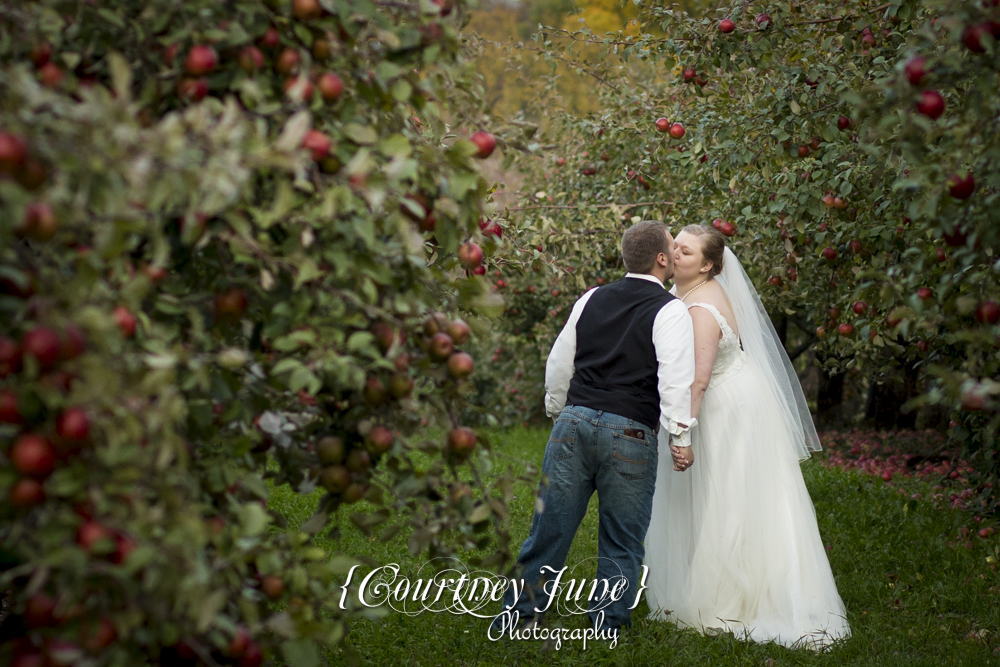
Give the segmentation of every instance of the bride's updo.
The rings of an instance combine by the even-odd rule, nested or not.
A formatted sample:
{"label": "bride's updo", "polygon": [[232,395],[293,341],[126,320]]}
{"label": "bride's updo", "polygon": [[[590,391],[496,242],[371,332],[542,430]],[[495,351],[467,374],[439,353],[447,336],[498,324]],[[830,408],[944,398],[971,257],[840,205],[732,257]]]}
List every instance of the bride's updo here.
{"label": "bride's updo", "polygon": [[703,260],[712,262],[712,267],[709,271],[708,278],[713,278],[722,272],[725,246],[725,236],[715,228],[699,225],[690,225],[684,227],[681,231],[701,238]]}

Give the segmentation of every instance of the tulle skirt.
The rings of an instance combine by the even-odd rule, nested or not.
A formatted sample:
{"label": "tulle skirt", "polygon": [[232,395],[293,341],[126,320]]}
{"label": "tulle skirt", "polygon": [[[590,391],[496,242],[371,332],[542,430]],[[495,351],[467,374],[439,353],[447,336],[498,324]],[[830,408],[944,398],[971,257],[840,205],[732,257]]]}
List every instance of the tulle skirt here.
{"label": "tulle skirt", "polygon": [[772,641],[790,647],[822,648],[851,633],[818,528],[815,511],[775,402],[764,390],[752,365],[746,364],[707,389],[692,438],[695,464],[685,472],[675,472],[667,449],[661,444],[651,523],[646,538],[645,564],[649,566],[646,596],[652,618],[665,619],[706,632],[725,631],[759,642]]}

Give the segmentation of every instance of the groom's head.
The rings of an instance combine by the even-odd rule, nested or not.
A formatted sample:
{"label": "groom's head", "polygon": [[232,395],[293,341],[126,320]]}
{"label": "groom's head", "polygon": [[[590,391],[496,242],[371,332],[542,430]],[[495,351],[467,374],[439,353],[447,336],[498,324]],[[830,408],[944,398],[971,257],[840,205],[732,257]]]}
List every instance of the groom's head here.
{"label": "groom's head", "polygon": [[626,270],[631,273],[654,275],[662,281],[670,278],[673,273],[673,239],[666,225],[660,221],[646,220],[638,223],[626,230],[622,238],[621,245],[623,260]]}

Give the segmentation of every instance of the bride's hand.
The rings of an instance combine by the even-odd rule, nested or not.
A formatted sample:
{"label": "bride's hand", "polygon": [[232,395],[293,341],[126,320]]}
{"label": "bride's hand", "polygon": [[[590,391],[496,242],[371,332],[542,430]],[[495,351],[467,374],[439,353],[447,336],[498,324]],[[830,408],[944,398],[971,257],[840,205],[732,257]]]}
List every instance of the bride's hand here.
{"label": "bride's hand", "polygon": [[683,471],[690,467],[694,461],[694,455],[691,447],[679,447],[671,444],[670,449],[675,471]]}

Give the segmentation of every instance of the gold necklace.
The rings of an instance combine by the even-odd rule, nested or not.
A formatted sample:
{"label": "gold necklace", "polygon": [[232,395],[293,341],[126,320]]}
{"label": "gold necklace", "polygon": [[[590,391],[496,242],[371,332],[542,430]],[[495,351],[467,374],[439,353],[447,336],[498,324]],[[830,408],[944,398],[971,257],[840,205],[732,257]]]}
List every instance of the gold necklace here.
{"label": "gold necklace", "polygon": [[681,297],[680,297],[682,301],[689,295],[696,290],[710,281],[707,279],[690,290],[689,290]]}

